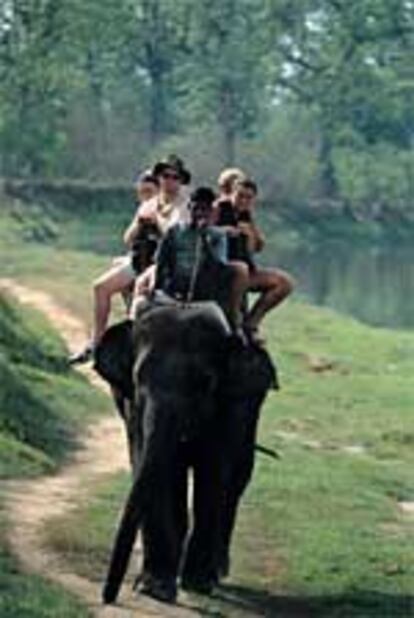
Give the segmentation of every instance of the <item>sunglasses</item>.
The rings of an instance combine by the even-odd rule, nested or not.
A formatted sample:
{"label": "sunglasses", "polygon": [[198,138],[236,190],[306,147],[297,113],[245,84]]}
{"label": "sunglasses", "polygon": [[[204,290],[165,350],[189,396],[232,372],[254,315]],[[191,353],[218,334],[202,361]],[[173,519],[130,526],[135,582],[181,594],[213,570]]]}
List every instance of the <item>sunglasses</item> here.
{"label": "sunglasses", "polygon": [[163,178],[166,179],[176,180],[180,180],[180,176],[176,173],[172,172],[164,172],[162,175]]}

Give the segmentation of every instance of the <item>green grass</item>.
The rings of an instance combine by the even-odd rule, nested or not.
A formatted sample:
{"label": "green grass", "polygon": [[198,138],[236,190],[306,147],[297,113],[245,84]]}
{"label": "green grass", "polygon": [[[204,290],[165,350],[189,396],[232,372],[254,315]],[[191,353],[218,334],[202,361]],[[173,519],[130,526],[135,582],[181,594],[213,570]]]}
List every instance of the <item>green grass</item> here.
{"label": "green grass", "polygon": [[[414,564],[414,521],[399,511],[398,500],[414,500],[413,463],[414,424],[412,418],[413,402],[414,334],[370,328],[331,311],[289,301],[266,322],[271,353],[279,360],[282,391],[270,395],[262,413],[260,442],[277,449],[282,457],[277,463],[259,456],[253,481],[243,501],[234,548],[232,578],[220,598],[207,601],[205,610],[227,616],[260,615],[291,617],[304,607],[314,618],[408,618],[413,616]],[[17,202],[2,210],[0,217],[0,257],[8,275],[56,294],[57,298],[80,315],[88,316],[91,302],[86,291],[92,279],[109,263],[106,254],[123,251],[116,241],[130,213],[102,214],[80,218],[42,208],[26,207]],[[129,484],[128,475],[120,475],[92,488],[87,501],[77,506],[69,515],[48,525],[49,542],[67,557],[76,570],[95,579],[102,579],[118,513]],[[38,455],[52,461],[54,456],[32,445],[23,445],[13,433],[4,436],[13,445],[9,450],[21,466],[33,447]],[[44,404],[50,386],[44,377],[36,382]],[[66,377],[57,371],[57,383],[67,393]],[[18,373],[23,380],[31,380],[31,366]],[[293,227],[285,242],[297,242]],[[57,361],[52,352],[47,363]],[[63,419],[70,411],[61,407]]]}
{"label": "green grass", "polygon": [[[99,404],[103,410],[108,410],[108,402],[101,394],[92,389],[86,381],[68,368],[65,358],[66,351],[62,341],[53,331],[42,316],[17,304],[8,297],[0,296],[0,429],[0,478],[29,477],[56,470],[76,443],[77,433]],[[39,577],[24,574],[9,550],[6,538],[6,526],[2,518],[0,501],[0,616],[10,618],[85,618],[90,614],[74,598],[58,586],[53,585]]]}
{"label": "green grass", "polygon": [[[414,616],[414,521],[400,513],[398,500],[414,500],[413,406],[414,334],[374,329],[328,310],[290,302],[268,320],[267,333],[272,354],[280,361],[282,391],[270,395],[262,413],[260,441],[279,450],[282,459],[278,463],[259,457],[253,481],[244,499],[234,549],[232,592],[244,602],[288,616],[304,604],[318,617],[389,618]],[[56,521],[49,529],[50,542],[69,557],[76,570],[91,577],[102,576],[119,511],[130,481],[124,474],[104,484],[68,517]],[[209,611],[217,608],[226,615],[239,615],[230,602],[225,603],[215,600],[206,604]],[[321,372],[313,370],[315,357],[329,368]],[[354,454],[352,446],[362,449]]]}
{"label": "green grass", "polygon": [[82,505],[77,505],[69,517],[57,518],[48,523],[46,535],[51,546],[73,565],[77,573],[97,582],[102,582],[105,574],[110,543],[115,532],[116,523],[123,504],[123,498],[128,492],[130,479],[129,474],[121,473],[105,479],[93,488],[83,500]]}
{"label": "green grass", "polygon": [[109,412],[110,406],[106,397],[91,387],[84,378],[70,369],[66,360],[67,353],[63,342],[53,331],[43,316],[20,306],[8,297],[0,296],[0,379],[2,386],[0,394],[0,478],[21,475],[30,476],[55,469],[76,445],[78,432],[97,410]]}
{"label": "green grass", "polygon": [[45,581],[39,577],[22,573],[16,561],[8,550],[6,538],[6,527],[0,516],[0,617],[5,618],[87,618],[91,615],[82,605],[60,587]]}
{"label": "green grass", "polygon": [[92,310],[91,282],[110,265],[110,255],[124,254],[125,250],[120,241],[123,229],[135,210],[131,203],[131,212],[110,214],[106,212],[73,216],[69,213],[43,205],[28,204],[15,200],[5,199],[0,197],[0,262],[2,266],[2,276],[16,278],[21,282],[41,289],[53,294],[58,301],[89,323]]}
{"label": "green grass", "polygon": [[[107,413],[111,409],[107,398],[90,386],[84,378],[69,369],[66,359],[67,353],[64,343],[42,315],[23,307],[7,296],[0,295],[0,478],[30,477],[56,471],[77,444],[77,438],[83,427],[98,412]],[[6,618],[85,618],[90,615],[82,605],[60,587],[52,584],[41,578],[23,573],[8,548],[6,525],[1,512],[3,505],[0,500],[0,616]],[[26,228],[2,209],[0,219],[0,256],[2,264],[2,276],[14,276],[36,287],[43,279],[48,290],[58,289],[63,282],[58,275],[60,255],[56,260],[55,248],[37,240],[28,241],[20,232]],[[75,301],[79,314],[82,308]]]}

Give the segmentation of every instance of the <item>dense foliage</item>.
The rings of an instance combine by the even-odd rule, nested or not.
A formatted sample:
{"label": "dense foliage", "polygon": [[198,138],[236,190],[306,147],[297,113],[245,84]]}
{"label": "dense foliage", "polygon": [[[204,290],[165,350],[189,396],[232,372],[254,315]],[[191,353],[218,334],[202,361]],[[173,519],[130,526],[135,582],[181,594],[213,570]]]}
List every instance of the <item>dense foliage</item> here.
{"label": "dense foliage", "polygon": [[267,196],[294,205],[322,199],[334,199],[361,213],[377,216],[385,213],[414,211],[414,72],[412,60],[414,49],[414,3],[410,0],[212,0],[205,2],[187,0],[3,0],[0,10],[0,153],[3,176],[61,176],[130,180],[136,170],[161,151],[174,149],[191,158],[196,174],[213,178],[222,164],[238,161],[249,168],[259,178]]}

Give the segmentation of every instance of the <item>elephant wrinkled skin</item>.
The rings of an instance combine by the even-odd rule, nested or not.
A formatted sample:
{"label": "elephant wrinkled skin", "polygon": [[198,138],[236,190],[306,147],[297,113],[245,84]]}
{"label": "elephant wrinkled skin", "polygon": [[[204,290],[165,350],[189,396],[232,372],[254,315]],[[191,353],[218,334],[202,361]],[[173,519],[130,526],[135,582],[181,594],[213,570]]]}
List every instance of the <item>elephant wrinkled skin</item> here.
{"label": "elephant wrinkled skin", "polygon": [[[142,591],[164,601],[174,601],[179,570],[184,588],[208,592],[228,570],[230,541],[239,500],[250,478],[253,469],[255,436],[260,409],[269,387],[277,386],[274,366],[265,350],[251,346],[247,348],[231,336],[224,314],[215,303],[206,302],[189,305],[148,301],[138,307],[135,323],[125,322],[108,329],[97,351],[95,369],[111,384],[117,406],[125,421],[134,480],[117,533],[103,595],[104,603],[115,601],[125,573],[138,529],[143,533],[144,557],[142,580]],[[192,529],[188,540],[187,486],[189,468],[193,470]]]}

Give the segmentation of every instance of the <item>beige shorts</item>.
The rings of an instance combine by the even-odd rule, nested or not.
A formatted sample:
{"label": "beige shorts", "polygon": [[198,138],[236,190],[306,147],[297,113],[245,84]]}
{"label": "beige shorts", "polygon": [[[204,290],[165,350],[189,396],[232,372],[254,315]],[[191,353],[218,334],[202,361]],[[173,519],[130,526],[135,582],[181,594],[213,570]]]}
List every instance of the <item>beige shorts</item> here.
{"label": "beige shorts", "polygon": [[119,256],[114,258],[112,262],[112,266],[127,276],[131,278],[131,282],[136,278],[136,274],[133,268],[132,264],[132,260],[131,256],[128,255],[124,256]]}

